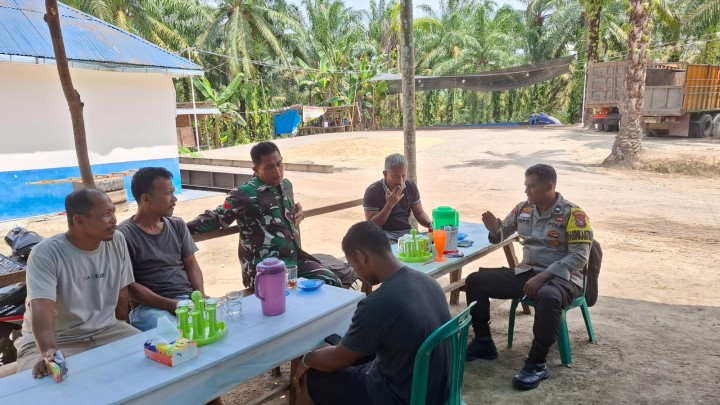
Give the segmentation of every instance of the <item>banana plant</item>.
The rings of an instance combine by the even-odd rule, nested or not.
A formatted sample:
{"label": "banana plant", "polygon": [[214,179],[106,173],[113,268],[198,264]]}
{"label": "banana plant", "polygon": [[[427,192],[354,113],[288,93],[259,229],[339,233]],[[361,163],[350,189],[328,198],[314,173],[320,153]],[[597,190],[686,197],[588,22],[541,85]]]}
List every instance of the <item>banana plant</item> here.
{"label": "banana plant", "polygon": [[222,128],[228,127],[228,124],[242,125],[246,125],[246,121],[238,111],[238,105],[233,100],[238,97],[245,87],[244,76],[242,73],[238,73],[226,87],[219,91],[214,88],[207,78],[203,77],[194,79],[194,86],[202,95],[207,100],[213,102],[222,115],[209,118],[209,130],[212,131],[214,146],[218,148],[222,147],[222,144],[227,142],[227,136],[224,141],[220,134]]}

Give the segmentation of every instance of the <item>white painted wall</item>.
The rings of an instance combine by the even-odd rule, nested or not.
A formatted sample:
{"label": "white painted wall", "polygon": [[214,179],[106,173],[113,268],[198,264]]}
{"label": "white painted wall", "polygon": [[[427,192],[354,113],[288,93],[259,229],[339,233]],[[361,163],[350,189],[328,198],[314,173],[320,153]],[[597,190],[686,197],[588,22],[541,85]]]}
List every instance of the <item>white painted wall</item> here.
{"label": "white painted wall", "polygon": [[[71,69],[72,79],[85,105],[84,114],[91,165],[99,164],[156,159],[177,158],[177,147],[175,121],[175,91],[170,76],[159,74],[129,73]],[[0,63],[0,172],[77,166],[70,115],[54,65],[39,65]]]}

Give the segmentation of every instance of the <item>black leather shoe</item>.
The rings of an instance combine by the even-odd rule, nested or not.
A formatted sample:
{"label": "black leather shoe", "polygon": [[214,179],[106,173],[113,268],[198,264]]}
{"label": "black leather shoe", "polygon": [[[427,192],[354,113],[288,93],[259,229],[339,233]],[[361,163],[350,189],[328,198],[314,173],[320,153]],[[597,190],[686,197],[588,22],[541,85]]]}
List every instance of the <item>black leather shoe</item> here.
{"label": "black leather shoe", "polygon": [[478,359],[493,360],[498,358],[498,353],[494,341],[490,338],[483,338],[479,339],[474,339],[468,346],[466,353],[466,362],[472,361]]}
{"label": "black leather shoe", "polygon": [[513,386],[518,389],[527,390],[533,389],[539,386],[542,381],[550,377],[550,370],[546,363],[533,363],[527,362],[520,373],[514,376],[513,381]]}

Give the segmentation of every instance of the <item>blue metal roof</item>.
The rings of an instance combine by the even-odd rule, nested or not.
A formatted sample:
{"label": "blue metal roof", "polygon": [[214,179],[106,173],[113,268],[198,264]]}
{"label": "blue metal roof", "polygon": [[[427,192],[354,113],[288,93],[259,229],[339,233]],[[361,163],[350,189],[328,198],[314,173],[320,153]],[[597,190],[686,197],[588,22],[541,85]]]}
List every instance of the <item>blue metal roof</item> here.
{"label": "blue metal roof", "polygon": [[[190,61],[119,28],[58,2],[65,47],[68,59],[74,66],[118,70],[164,71],[168,73],[189,74],[202,74],[202,67]],[[45,6],[43,0],[0,0],[0,62],[4,60],[35,63],[54,63],[54,54],[48,25],[44,22]]]}

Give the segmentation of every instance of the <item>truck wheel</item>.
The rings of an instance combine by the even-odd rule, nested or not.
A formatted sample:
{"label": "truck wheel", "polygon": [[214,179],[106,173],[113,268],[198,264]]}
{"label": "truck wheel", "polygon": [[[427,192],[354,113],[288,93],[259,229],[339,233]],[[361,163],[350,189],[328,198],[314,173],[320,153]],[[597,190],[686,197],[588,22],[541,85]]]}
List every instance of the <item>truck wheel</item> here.
{"label": "truck wheel", "polygon": [[713,120],[710,114],[703,114],[700,118],[698,125],[695,132],[696,137],[701,138],[706,138],[712,135],[713,127]]}
{"label": "truck wheel", "polygon": [[712,137],[716,138],[720,138],[720,113],[714,117],[714,118],[712,122]]}

